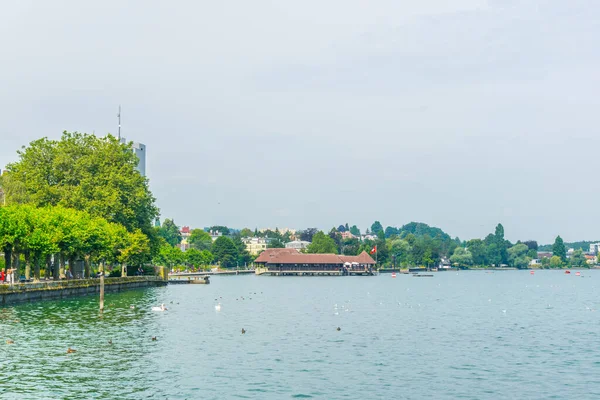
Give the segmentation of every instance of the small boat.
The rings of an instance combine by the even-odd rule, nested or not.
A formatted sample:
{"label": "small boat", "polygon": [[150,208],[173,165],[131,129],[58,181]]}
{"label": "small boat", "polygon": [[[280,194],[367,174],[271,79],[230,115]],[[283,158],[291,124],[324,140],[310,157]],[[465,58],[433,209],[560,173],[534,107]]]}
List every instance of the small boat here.
{"label": "small boat", "polygon": [[578,273],[577,271],[575,275],[577,276],[581,276],[581,272],[578,271]]}
{"label": "small boat", "polygon": [[534,275],[535,271],[531,270],[530,273],[532,275]]}
{"label": "small boat", "polygon": [[396,278],[396,273],[394,272],[392,272],[391,276],[392,278]]}
{"label": "small boat", "polygon": [[565,273],[566,274],[570,274],[571,273],[570,270],[566,270]]}

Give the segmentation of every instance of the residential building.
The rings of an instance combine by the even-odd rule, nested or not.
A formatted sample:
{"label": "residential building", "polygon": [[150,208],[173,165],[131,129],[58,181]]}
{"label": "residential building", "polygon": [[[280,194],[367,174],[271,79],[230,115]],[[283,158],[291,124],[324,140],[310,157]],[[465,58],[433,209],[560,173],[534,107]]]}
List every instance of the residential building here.
{"label": "residential building", "polygon": [[600,243],[592,243],[594,244],[590,244],[589,253],[592,255],[597,255],[600,249]]}
{"label": "residential building", "polygon": [[254,237],[248,237],[242,238],[242,242],[245,244],[247,252],[251,255],[257,255],[266,250],[270,241],[268,238]]}
{"label": "residential building", "polygon": [[222,232],[216,231],[212,231],[212,229],[209,233],[213,242],[218,238],[218,237],[223,236]]}
{"label": "residential building", "polygon": [[179,248],[180,247],[182,251],[184,251],[188,250],[190,246],[189,243],[189,238],[191,235],[191,231],[189,227],[190,226],[184,226],[180,229],[180,233],[182,238]]}
{"label": "residential building", "polygon": [[355,236],[349,231],[343,231],[345,232],[341,232],[341,236],[343,240],[355,238]]}
{"label": "residential building", "polygon": [[311,244],[311,242],[299,240],[295,240],[285,244],[285,248],[290,249],[294,249],[299,251],[304,250]]}

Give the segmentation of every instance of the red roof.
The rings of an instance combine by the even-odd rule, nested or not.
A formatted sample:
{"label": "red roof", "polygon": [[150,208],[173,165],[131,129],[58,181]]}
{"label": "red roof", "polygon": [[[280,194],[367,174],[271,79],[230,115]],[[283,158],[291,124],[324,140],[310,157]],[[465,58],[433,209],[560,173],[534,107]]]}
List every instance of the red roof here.
{"label": "red roof", "polygon": [[364,251],[357,256],[350,256],[340,255],[339,257],[345,262],[356,262],[360,264],[370,264],[374,265],[376,263],[375,262],[371,256]]}
{"label": "red roof", "polygon": [[306,254],[298,252],[296,249],[266,249],[255,261],[256,263],[277,264],[334,264],[355,263],[370,265],[374,265],[375,261],[364,250],[359,256],[348,256],[332,254]]}
{"label": "red roof", "polygon": [[300,254],[297,249],[283,248],[273,248],[271,249],[267,249],[263,251],[255,261],[257,263],[265,263],[271,261],[275,257],[277,257],[282,254]]}
{"label": "red roof", "polygon": [[190,229],[189,226],[184,226],[182,227],[180,232],[183,233],[190,233]]}

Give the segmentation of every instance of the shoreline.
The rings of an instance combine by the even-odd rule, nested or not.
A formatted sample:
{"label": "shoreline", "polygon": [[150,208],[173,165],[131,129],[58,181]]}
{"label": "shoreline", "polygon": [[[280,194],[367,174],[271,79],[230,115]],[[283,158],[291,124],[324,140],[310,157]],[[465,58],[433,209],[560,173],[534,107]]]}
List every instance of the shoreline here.
{"label": "shoreline", "polygon": [[[0,285],[0,306],[51,299],[58,299],[99,293],[100,289],[100,278],[55,281],[28,283],[20,283],[12,285],[6,284]],[[151,287],[165,286],[169,283],[162,278],[154,276],[136,276],[132,277],[125,277],[105,278],[104,282],[105,292],[118,292],[126,290]]]}

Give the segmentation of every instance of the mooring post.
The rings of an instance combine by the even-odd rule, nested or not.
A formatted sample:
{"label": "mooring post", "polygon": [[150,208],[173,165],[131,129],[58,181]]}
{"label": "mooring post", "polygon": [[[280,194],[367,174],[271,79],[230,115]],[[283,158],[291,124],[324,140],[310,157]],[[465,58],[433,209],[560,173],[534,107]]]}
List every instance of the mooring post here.
{"label": "mooring post", "polygon": [[101,265],[100,286],[100,312],[103,312],[104,306],[104,270],[103,265]]}

